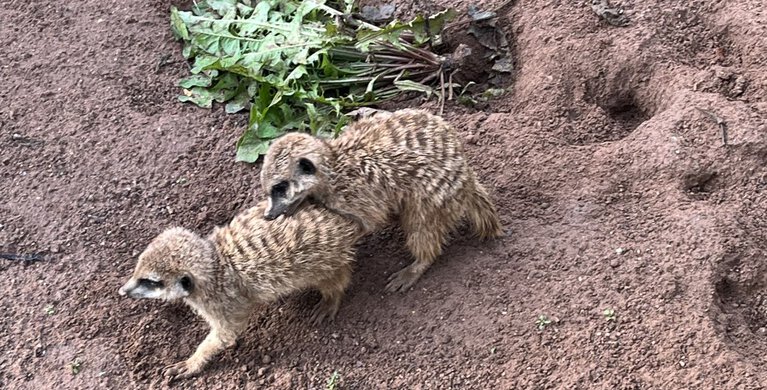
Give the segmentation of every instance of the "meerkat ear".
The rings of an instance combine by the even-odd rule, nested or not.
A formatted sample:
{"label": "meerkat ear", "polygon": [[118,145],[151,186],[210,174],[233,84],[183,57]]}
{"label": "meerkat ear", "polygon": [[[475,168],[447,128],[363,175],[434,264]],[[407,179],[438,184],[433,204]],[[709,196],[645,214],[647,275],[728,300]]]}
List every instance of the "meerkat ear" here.
{"label": "meerkat ear", "polygon": [[310,158],[303,157],[298,160],[298,168],[302,174],[308,175],[312,175],[316,173],[316,166],[310,159]]}

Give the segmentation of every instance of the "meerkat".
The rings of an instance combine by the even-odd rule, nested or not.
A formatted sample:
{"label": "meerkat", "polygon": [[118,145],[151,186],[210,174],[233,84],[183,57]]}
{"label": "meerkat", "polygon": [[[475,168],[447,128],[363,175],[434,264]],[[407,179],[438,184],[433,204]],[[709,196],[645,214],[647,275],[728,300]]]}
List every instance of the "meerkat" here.
{"label": "meerkat", "polygon": [[316,203],[357,222],[363,235],[379,230],[397,219],[407,238],[406,244],[415,259],[413,263],[390,276],[386,289],[391,292],[408,290],[441,254],[448,236],[461,220],[468,220],[475,233],[483,239],[500,237],[504,234],[494,204],[466,160],[462,144],[454,128],[444,119],[421,110],[406,109],[367,117],[351,123],[342,135],[334,139],[323,139],[302,133],[289,133],[275,140],[265,156],[261,172],[261,183],[268,202],[265,219],[293,214],[307,203]]}
{"label": "meerkat", "polygon": [[247,326],[249,316],[258,304],[273,302],[284,295],[310,288],[317,288],[323,296],[312,312],[310,320],[315,324],[335,318],[345,291],[350,282],[354,257],[354,244],[360,236],[359,230],[353,222],[322,208],[310,206],[303,208],[292,217],[266,221],[263,217],[267,202],[262,203],[237,215],[228,226],[217,227],[206,239],[180,226],[167,229],[156,237],[140,255],[132,277],[119,290],[120,295],[136,298],[153,298],[171,301],[182,300],[207,321],[211,329],[208,335],[188,360],[165,367],[165,374],[172,380],[194,376],[204,368],[208,361],[224,349],[234,346],[237,339]]}

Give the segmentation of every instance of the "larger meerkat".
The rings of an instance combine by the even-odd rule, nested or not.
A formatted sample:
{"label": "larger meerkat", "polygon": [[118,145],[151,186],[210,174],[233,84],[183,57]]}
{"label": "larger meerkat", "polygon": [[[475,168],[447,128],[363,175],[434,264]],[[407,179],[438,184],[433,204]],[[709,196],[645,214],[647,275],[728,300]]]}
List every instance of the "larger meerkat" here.
{"label": "larger meerkat", "polygon": [[307,200],[321,204],[333,211],[356,221],[364,235],[379,230],[397,218],[407,237],[407,245],[416,259],[412,264],[390,276],[386,289],[390,291],[405,291],[414,284],[440,254],[448,236],[461,220],[466,219],[481,238],[495,238],[503,234],[494,204],[466,161],[462,144],[452,126],[440,117],[421,110],[407,109],[391,113],[374,115],[353,122],[339,138],[326,140],[301,133],[289,133],[275,140],[265,156],[261,173],[261,183],[270,203],[264,218],[271,219],[283,214],[292,215]]}
{"label": "larger meerkat", "polygon": [[284,295],[309,288],[318,288],[323,296],[313,311],[311,320],[316,323],[335,317],[345,290],[350,282],[354,255],[353,245],[361,235],[354,222],[321,208],[308,207],[301,210],[292,218],[280,218],[270,222],[263,219],[266,201],[236,216],[227,227],[218,227],[206,238],[180,227],[170,228],[156,237],[139,257],[134,273],[128,282],[119,289],[119,294],[137,298],[153,298],[171,301],[181,299],[207,321],[211,331],[188,360],[166,367],[165,373],[173,379],[189,377],[199,373],[211,358],[226,348],[233,346],[241,333],[247,328],[248,318],[258,304],[272,302]]}

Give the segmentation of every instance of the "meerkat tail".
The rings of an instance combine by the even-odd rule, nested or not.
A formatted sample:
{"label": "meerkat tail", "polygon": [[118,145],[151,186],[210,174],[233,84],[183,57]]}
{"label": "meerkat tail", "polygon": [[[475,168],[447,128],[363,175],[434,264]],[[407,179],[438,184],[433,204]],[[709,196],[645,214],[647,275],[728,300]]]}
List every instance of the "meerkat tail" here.
{"label": "meerkat tail", "polygon": [[496,209],[488,194],[487,190],[477,181],[476,177],[473,177],[473,191],[470,192],[468,198],[466,216],[474,231],[481,239],[495,238],[503,236],[505,234],[501,226]]}

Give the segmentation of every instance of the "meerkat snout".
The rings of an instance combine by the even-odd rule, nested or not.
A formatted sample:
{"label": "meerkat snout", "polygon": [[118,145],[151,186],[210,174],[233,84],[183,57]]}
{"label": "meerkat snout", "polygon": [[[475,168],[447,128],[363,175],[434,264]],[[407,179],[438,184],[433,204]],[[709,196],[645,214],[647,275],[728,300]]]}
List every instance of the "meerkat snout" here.
{"label": "meerkat snout", "polygon": [[[264,217],[268,220],[273,220],[280,215],[292,216],[304,201],[324,191],[324,185],[327,181],[321,168],[324,162],[324,157],[326,146],[324,142],[304,133],[289,133],[281,137],[280,143],[291,146],[282,153],[267,155],[264,162],[261,174],[262,189],[267,196],[268,202]],[[293,150],[298,150],[294,154]]]}

